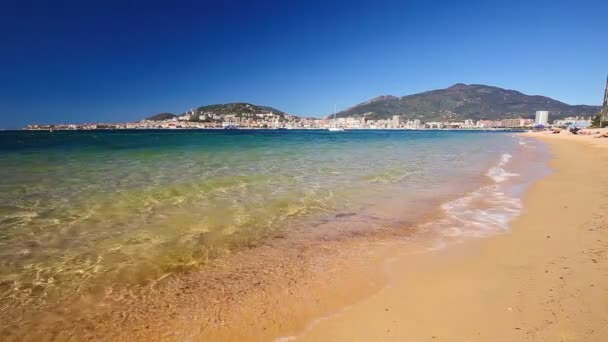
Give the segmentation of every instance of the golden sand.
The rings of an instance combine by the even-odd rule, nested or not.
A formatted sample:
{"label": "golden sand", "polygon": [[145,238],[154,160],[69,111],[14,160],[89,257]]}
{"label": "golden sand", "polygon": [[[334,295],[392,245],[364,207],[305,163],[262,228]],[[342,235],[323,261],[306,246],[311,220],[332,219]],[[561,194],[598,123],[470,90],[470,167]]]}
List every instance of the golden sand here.
{"label": "golden sand", "polygon": [[555,172],[534,184],[524,197],[524,213],[513,222],[510,233],[454,246],[440,251],[402,258],[393,264],[389,273],[390,285],[375,295],[352,306],[339,314],[318,322],[298,336],[298,340],[323,341],[425,341],[517,341],[526,340],[549,341],[608,341],[608,148],[608,140],[584,136],[535,134],[550,145],[553,156],[551,166]]}

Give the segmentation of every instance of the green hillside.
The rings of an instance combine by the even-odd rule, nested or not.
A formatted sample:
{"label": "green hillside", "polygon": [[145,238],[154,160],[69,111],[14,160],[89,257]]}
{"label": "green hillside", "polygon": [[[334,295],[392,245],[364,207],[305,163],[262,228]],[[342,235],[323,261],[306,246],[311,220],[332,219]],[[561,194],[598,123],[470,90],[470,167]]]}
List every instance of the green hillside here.
{"label": "green hillside", "polygon": [[509,90],[491,86],[472,84],[456,84],[448,88],[430,91],[401,97],[391,96],[382,96],[357,105],[337,113],[337,117],[359,117],[363,116],[373,119],[386,119],[394,115],[402,115],[409,119],[420,119],[424,121],[470,119],[497,119],[517,117],[533,118],[536,110],[547,110],[551,112],[551,119],[569,116],[592,116],[600,110],[600,106],[576,105],[570,105],[544,96],[532,95],[527,95],[514,90]]}

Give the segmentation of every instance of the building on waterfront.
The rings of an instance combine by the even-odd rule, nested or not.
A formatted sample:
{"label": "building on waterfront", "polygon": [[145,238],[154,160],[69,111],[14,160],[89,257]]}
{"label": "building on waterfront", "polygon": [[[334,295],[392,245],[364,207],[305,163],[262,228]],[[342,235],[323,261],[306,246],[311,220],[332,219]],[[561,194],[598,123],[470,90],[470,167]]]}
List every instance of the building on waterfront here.
{"label": "building on waterfront", "polygon": [[421,120],[417,119],[413,120],[408,120],[405,125],[406,128],[409,129],[419,129],[423,127]]}
{"label": "building on waterfront", "polygon": [[402,121],[401,120],[401,116],[399,115],[393,115],[392,120],[392,127],[395,128],[401,127],[400,126]]}
{"label": "building on waterfront", "polygon": [[511,127],[509,128],[518,127],[523,127],[524,125],[523,119],[519,118],[514,118],[510,119],[503,119],[501,122],[501,126],[504,127]]}
{"label": "building on waterfront", "polygon": [[502,127],[502,121],[500,120],[485,120],[481,119],[483,120],[478,120],[476,126],[478,128],[498,128]]}
{"label": "building on waterfront", "polygon": [[466,119],[465,118],[463,127],[466,128],[471,128],[475,127],[476,124],[474,120],[470,119]]}
{"label": "building on waterfront", "polygon": [[510,128],[514,128],[529,127],[534,126],[535,122],[536,121],[531,119],[517,118],[512,118],[508,119],[505,119],[501,120],[501,127]]}
{"label": "building on waterfront", "polygon": [[439,129],[444,128],[444,124],[441,122],[429,122],[425,123],[425,128],[434,129]]}
{"label": "building on waterfront", "polygon": [[535,121],[535,125],[542,125],[544,126],[548,124],[549,111],[536,111]]}

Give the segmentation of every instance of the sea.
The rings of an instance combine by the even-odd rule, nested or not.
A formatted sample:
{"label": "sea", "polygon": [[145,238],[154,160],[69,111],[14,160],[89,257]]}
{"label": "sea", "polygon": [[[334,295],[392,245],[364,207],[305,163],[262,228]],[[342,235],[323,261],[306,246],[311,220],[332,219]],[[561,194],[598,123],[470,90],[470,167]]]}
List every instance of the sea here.
{"label": "sea", "polygon": [[21,326],[44,325],[34,320],[49,319],[42,314],[62,303],[94,298],[97,304],[151,283],[190,272],[199,272],[231,255],[263,246],[272,239],[329,239],[370,236],[403,230],[434,232],[430,248],[443,248],[453,242],[509,232],[509,224],[523,209],[523,195],[530,184],[549,172],[547,148],[536,140],[511,132],[408,130],[382,130],[333,132],[318,130],[119,130],[111,131],[0,131],[0,333],[16,340],[28,335]]}

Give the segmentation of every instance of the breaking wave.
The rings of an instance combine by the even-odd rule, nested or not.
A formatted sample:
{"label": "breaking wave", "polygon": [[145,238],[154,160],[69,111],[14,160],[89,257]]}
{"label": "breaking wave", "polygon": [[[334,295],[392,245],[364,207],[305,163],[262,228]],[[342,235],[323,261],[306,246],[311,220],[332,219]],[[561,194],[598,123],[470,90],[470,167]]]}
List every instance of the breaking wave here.
{"label": "breaking wave", "polygon": [[439,220],[428,224],[440,231],[442,235],[453,237],[457,236],[474,237],[480,237],[507,231],[509,222],[520,214],[522,207],[521,199],[507,194],[504,182],[513,177],[519,176],[519,174],[508,172],[505,168],[512,158],[511,154],[504,153],[496,165],[490,168],[486,174],[494,183],[484,186],[457,199],[445,203],[440,207],[445,216]]}

